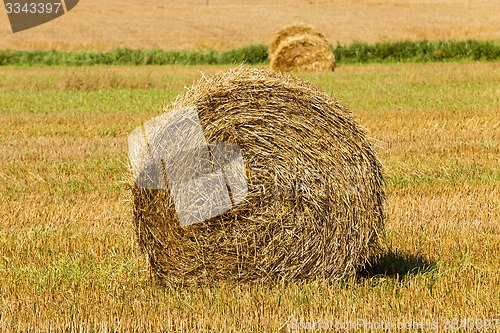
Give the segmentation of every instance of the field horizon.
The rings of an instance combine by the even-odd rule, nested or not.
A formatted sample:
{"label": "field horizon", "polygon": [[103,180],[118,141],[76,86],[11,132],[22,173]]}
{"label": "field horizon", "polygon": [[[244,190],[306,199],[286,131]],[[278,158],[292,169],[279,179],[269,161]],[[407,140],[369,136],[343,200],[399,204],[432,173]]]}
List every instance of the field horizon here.
{"label": "field horizon", "polygon": [[21,50],[53,49],[58,50],[109,50],[117,48],[182,50],[227,50],[254,44],[269,44],[277,31],[284,26],[298,22],[312,24],[325,35],[330,44],[348,45],[354,42],[368,43],[425,40],[500,40],[498,1],[493,0],[471,1],[445,0],[440,1],[352,0],[337,2],[322,0],[294,1],[255,1],[250,4],[245,1],[210,0],[208,7],[203,0],[191,0],[178,3],[170,0],[157,3],[128,0],[111,0],[107,1],[83,0],[70,12],[55,20],[32,29],[12,34],[4,7],[0,7],[0,49]]}

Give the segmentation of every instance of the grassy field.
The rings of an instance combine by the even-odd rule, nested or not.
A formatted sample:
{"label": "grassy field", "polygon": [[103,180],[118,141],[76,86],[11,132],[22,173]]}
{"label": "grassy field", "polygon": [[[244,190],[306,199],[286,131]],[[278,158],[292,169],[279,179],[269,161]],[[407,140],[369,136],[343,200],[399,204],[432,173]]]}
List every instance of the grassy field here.
{"label": "grassy field", "polygon": [[0,285],[0,330],[44,332],[54,329],[80,332],[155,331],[277,332],[316,326],[373,330],[382,325],[386,327],[445,331],[465,324],[493,332],[500,330],[500,176],[499,63],[448,63],[439,64],[360,65],[341,66],[332,74],[299,74],[341,100],[368,130],[384,166],[387,179],[387,220],[383,254],[372,267],[348,279],[337,281],[284,282],[271,285],[219,283],[206,286],[161,288],[151,281],[149,269],[135,242],[131,218],[131,208],[124,180],[127,169],[127,134],[142,122],[160,113],[162,106],[172,100],[203,73],[210,74],[219,71],[224,67],[141,66],[137,67],[0,68]]}

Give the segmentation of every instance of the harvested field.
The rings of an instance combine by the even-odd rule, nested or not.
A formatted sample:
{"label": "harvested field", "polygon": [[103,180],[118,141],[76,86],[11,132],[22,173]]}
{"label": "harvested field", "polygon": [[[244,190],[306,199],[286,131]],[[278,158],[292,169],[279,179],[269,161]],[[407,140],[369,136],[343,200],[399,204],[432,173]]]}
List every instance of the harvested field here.
{"label": "harvested field", "polygon": [[340,66],[334,74],[300,74],[301,78],[312,81],[352,111],[355,119],[365,126],[385,169],[387,198],[386,234],[382,254],[371,268],[341,281],[279,282],[274,284],[218,282],[204,286],[161,288],[151,282],[148,264],[137,246],[132,225],[132,204],[127,199],[127,137],[132,129],[158,114],[199,77],[200,71],[208,75],[221,71],[224,67],[162,67],[0,68],[0,313],[0,331],[163,331],[272,332],[291,330],[299,320],[303,323],[327,320],[340,323],[379,322],[425,325],[437,322],[436,332],[448,332],[453,320],[474,319],[469,325],[488,324],[490,333],[499,330],[500,211],[499,206],[500,169],[498,164],[500,133],[498,118],[500,67],[498,63],[449,63]]}
{"label": "harvested field", "polygon": [[458,39],[500,39],[498,1],[468,1],[446,0],[442,1],[352,0],[337,2],[318,0],[268,1],[258,0],[250,4],[246,1],[210,0],[208,7],[201,1],[192,0],[183,2],[165,1],[159,3],[128,0],[111,0],[107,1],[83,0],[68,14],[52,22],[21,33],[12,34],[4,10],[0,10],[0,49],[83,49],[104,50],[122,47],[145,49],[159,48],[166,49],[210,49],[225,50],[256,43],[268,45],[281,27],[297,22],[312,24],[332,43],[350,44],[354,41],[373,43],[379,41]]}
{"label": "harvested field", "polygon": [[[280,332],[326,324],[333,330],[351,325],[369,332],[377,322],[416,331],[449,332],[465,326],[472,331],[498,332],[500,328],[500,187],[500,125],[498,119],[500,64],[496,63],[456,63],[345,65],[336,68],[335,73],[299,73],[299,77],[312,82],[352,111],[355,120],[366,127],[367,134],[384,167],[386,224],[380,255],[370,257],[371,265],[344,279],[239,283],[223,280],[193,286],[159,286],[152,281],[153,273],[133,231],[133,205],[127,186],[128,169],[127,136],[143,122],[158,115],[203,74],[210,76],[228,67],[208,66],[153,66],[31,67],[28,59],[19,67],[0,67],[0,289],[0,331],[27,332],[143,332],[147,331],[210,332]],[[269,45],[279,28],[299,21],[314,25],[332,44],[369,43],[408,40],[500,40],[498,1],[421,0],[270,1],[211,1],[153,2],[85,0],[67,14],[47,24],[12,35],[4,8],[0,4],[0,49],[110,50],[115,48],[193,50],[230,50],[255,43]]]}

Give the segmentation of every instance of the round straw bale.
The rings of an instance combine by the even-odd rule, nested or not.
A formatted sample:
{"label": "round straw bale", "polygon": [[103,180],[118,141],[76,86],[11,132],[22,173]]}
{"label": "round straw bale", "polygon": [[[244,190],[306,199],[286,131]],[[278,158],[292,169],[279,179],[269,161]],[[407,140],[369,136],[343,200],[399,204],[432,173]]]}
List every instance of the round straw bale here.
{"label": "round straw bale", "polygon": [[270,45],[268,53],[269,60],[271,60],[273,55],[283,41],[291,37],[308,34],[309,35],[313,35],[324,40],[328,44],[325,36],[320,32],[313,27],[309,25],[302,23],[294,23],[296,24],[289,25],[282,28],[276,35]]}
{"label": "round straw bale", "polygon": [[203,132],[208,142],[226,142],[239,146],[243,157],[249,193],[242,202],[218,216],[183,227],[181,227],[170,191],[141,188],[132,182],[133,218],[139,245],[148,256],[153,272],[161,281],[169,283],[191,283],[226,279],[238,281],[288,279],[337,278],[352,274],[365,265],[368,259],[379,250],[379,237],[383,231],[383,207],[384,195],[381,165],[363,131],[346,108],[308,82],[269,70],[239,67],[228,71],[203,78],[164,111],[169,112],[192,106],[196,107]]}
{"label": "round straw bale", "polygon": [[304,34],[302,35],[291,37],[283,41],[273,55],[270,63],[272,69],[283,72],[300,71],[314,72],[325,71],[333,71],[335,66],[335,57],[327,42],[316,36]]}

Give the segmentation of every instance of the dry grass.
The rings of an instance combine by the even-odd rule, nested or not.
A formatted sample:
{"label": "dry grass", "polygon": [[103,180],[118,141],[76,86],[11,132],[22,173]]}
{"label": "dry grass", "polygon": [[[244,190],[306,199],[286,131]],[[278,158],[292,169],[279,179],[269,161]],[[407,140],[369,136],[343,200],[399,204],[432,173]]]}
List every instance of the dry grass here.
{"label": "dry grass", "polygon": [[[272,332],[290,330],[290,319],[312,321],[326,319],[343,322],[362,318],[373,321],[409,321],[440,320],[439,332],[445,331],[446,320],[469,318],[499,318],[500,251],[499,156],[498,88],[499,64],[481,64],[340,66],[335,74],[302,74],[339,98],[369,130],[378,143],[377,150],[386,169],[388,184],[386,238],[383,255],[372,269],[347,280],[280,284],[236,284],[224,282],[184,288],[160,288],[151,283],[147,264],[135,245],[130,204],[125,201],[126,190],[122,181],[126,170],[126,137],[133,128],[160,112],[159,105],[169,102],[199,75],[193,68],[144,68],[38,69],[0,68],[0,155],[0,331],[48,331],[50,327],[69,330],[122,331],[169,330],[173,331]],[[57,81],[78,74],[86,89],[63,88]],[[116,76],[116,81],[101,82],[96,78],[107,73]],[[210,67],[202,71],[220,71]]]}
{"label": "dry grass", "polygon": [[[172,198],[167,190],[147,189],[132,185],[134,208],[134,222],[141,247],[147,255],[154,271],[163,281],[174,282],[211,281],[216,280],[256,281],[312,279],[321,277],[338,278],[354,274],[378,251],[378,237],[383,234],[383,182],[380,163],[360,127],[346,108],[307,82],[279,74],[269,70],[241,67],[200,80],[172,105],[167,108],[168,113],[195,105],[207,142],[228,142],[241,148],[245,164],[248,183],[248,196],[228,213],[182,228]],[[154,142],[165,136],[165,124],[152,132],[148,139]],[[142,160],[143,171],[153,167],[151,159]],[[186,151],[185,143],[181,142],[179,150]],[[194,167],[188,163],[182,170]],[[174,175],[167,181],[170,187]],[[181,163],[177,155],[176,163]]]}
{"label": "dry grass", "polygon": [[470,1],[445,0],[441,1],[349,0],[338,2],[319,0],[268,1],[260,0],[251,2],[240,0],[214,0],[206,7],[203,1],[193,0],[180,2],[166,1],[159,3],[128,0],[82,1],[69,13],[52,22],[21,33],[12,34],[4,10],[0,10],[0,49],[87,49],[102,50],[123,47],[143,49],[159,48],[170,49],[211,49],[226,50],[255,43],[267,44],[281,27],[299,21],[311,23],[333,43],[347,44],[357,41],[372,43],[382,41],[456,39],[500,39],[498,0]]}

